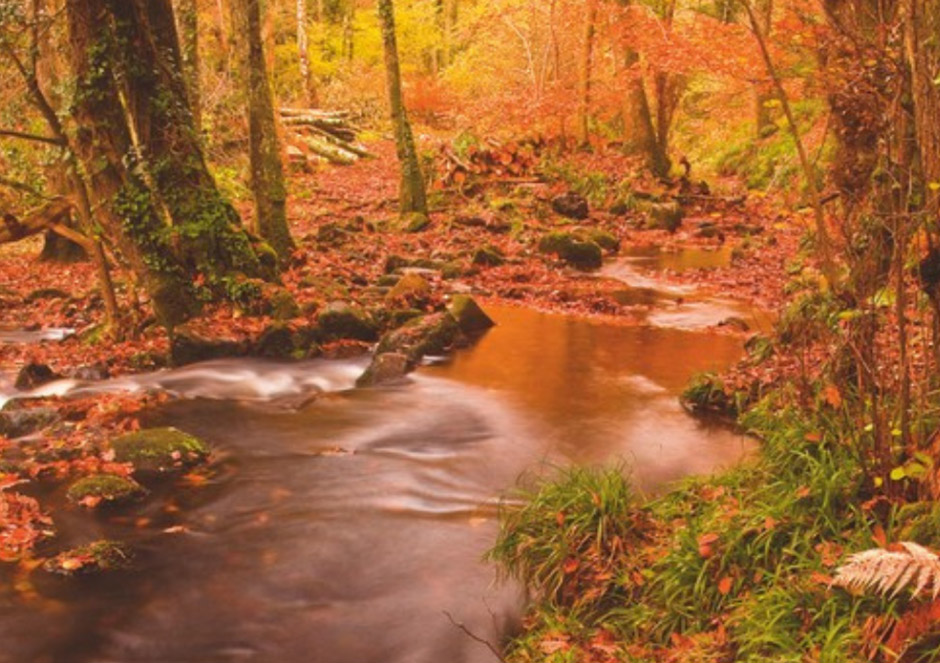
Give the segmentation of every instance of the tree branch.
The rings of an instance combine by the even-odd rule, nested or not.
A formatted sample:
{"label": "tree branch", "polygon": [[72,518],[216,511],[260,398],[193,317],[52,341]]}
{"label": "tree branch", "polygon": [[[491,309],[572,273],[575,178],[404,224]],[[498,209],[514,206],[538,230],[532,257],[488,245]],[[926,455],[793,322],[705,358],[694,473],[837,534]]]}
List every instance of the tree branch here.
{"label": "tree branch", "polygon": [[38,142],[59,146],[65,146],[65,143],[60,138],[44,136],[12,130],[4,129],[0,129],[0,137],[4,137],[15,138],[29,141]]}
{"label": "tree branch", "polygon": [[460,630],[473,640],[486,646],[495,657],[502,663],[506,663],[506,660],[499,651],[493,644],[470,631],[462,622],[456,622],[450,612],[444,610],[443,613],[447,618],[451,624]]}

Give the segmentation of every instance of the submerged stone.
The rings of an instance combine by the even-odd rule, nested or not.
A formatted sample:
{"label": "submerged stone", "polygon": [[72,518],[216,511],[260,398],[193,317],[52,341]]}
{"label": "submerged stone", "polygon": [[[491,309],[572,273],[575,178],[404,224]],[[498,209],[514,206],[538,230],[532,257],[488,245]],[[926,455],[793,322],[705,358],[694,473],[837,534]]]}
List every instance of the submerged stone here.
{"label": "submerged stone", "polygon": [[209,448],[198,438],[171,427],[146,429],[123,435],[111,441],[111,446],[115,453],[115,460],[119,462],[127,462],[132,464],[135,470],[148,473],[163,473],[180,470],[205,462],[209,454]]}
{"label": "submerged stone", "polygon": [[132,479],[116,475],[101,474],[83,477],[71,485],[66,494],[67,498],[74,503],[90,507],[94,507],[100,504],[111,505],[116,505],[135,501],[144,497],[147,492],[145,488]]}
{"label": "submerged stone", "polygon": [[14,403],[10,403],[4,410],[0,411],[0,435],[13,439],[23,437],[39,431],[58,422],[61,418],[57,410],[50,407],[24,408],[16,407]]}
{"label": "submerged stone", "polygon": [[133,560],[133,550],[124,543],[107,540],[99,540],[87,545],[68,550],[45,562],[43,568],[50,573],[71,577],[83,575],[91,575],[108,571],[125,570],[131,567]]}

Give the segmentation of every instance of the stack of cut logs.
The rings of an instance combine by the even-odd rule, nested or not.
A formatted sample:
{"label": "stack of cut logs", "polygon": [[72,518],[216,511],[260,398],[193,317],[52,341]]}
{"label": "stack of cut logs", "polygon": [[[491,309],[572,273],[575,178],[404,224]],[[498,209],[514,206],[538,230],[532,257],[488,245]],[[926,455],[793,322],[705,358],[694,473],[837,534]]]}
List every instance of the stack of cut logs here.
{"label": "stack of cut logs", "polygon": [[356,142],[358,130],[352,123],[352,113],[345,111],[329,111],[310,109],[279,108],[281,122],[285,129],[288,147],[288,155],[292,163],[306,164],[309,160],[325,160],[331,163],[341,165],[349,165],[362,158],[367,158],[372,156],[362,145]]}
{"label": "stack of cut logs", "polygon": [[465,150],[465,156],[459,156],[448,143],[442,144],[439,164],[440,182],[446,186],[451,185],[462,187],[472,175],[509,182],[531,181],[530,174],[537,163],[537,146],[530,143],[514,142],[503,143],[487,137],[480,145],[472,145]]}

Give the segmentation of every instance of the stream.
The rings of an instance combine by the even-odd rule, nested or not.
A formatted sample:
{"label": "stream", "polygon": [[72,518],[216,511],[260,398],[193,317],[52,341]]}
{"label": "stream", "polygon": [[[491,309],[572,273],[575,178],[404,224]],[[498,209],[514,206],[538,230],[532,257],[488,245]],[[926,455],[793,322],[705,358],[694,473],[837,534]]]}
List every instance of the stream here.
{"label": "stream", "polygon": [[454,625],[451,618],[482,638],[499,645],[518,625],[524,598],[516,585],[496,582],[495,569],[480,558],[495,539],[498,500],[523,477],[574,464],[622,463],[640,489],[653,493],[671,480],[733,464],[752,449],[753,443],[725,427],[706,424],[685,414],[676,397],[694,372],[725,368],[740,357],[742,339],[708,330],[687,320],[726,315],[724,302],[702,302],[678,324],[660,321],[640,326],[623,326],[502,306],[486,307],[498,325],[472,347],[419,369],[404,384],[376,389],[352,388],[366,360],[280,363],[246,359],[220,361],[101,383],[60,383],[46,388],[58,394],[117,389],[164,389],[179,397],[148,415],[147,425],[173,425],[202,437],[218,451],[218,475],[207,484],[155,491],[147,503],[129,512],[95,516],[63,504],[55,514],[63,546],[106,537],[130,541],[138,551],[138,570],[104,578],[35,578],[37,593],[15,592],[12,571],[0,568],[0,663],[204,663],[250,661],[278,663],[492,663],[494,654]]}

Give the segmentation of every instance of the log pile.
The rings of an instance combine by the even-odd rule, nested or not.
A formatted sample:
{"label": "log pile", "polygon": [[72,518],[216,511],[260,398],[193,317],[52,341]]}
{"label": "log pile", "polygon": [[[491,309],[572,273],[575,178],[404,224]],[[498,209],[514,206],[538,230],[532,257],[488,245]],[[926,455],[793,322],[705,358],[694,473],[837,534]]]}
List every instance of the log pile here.
{"label": "log pile", "polygon": [[463,188],[470,179],[481,178],[510,182],[526,182],[537,181],[531,176],[538,161],[538,146],[531,141],[502,143],[488,137],[480,145],[472,145],[465,149],[462,156],[457,154],[452,146],[446,143],[441,146],[438,164],[440,185],[445,186],[453,186]]}
{"label": "log pile", "polygon": [[287,135],[288,153],[291,161],[305,164],[311,160],[324,160],[330,163],[340,165],[350,165],[362,158],[368,158],[374,156],[356,141],[359,131],[352,122],[352,113],[345,111],[328,111],[313,109],[280,108],[279,112],[282,125]]}

